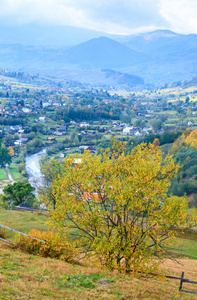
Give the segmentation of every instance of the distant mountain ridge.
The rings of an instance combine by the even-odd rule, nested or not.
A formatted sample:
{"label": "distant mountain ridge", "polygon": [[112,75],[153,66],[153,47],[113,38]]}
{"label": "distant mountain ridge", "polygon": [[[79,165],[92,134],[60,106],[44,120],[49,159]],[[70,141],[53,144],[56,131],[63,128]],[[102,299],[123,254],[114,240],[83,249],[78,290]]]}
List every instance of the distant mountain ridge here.
{"label": "distant mountain ridge", "polygon": [[189,50],[193,48],[197,48],[197,35],[193,34],[186,35],[174,33],[174,32],[167,30],[158,30],[153,32],[142,34],[137,35],[139,36],[131,36],[130,40],[124,43],[124,45],[125,45],[136,51],[139,51],[145,54],[150,55],[156,57],[160,57],[164,55],[166,55],[170,53],[180,52]]}
{"label": "distant mountain ridge", "polygon": [[[48,28],[42,29],[39,35],[39,28],[31,28],[29,39],[27,39],[28,27],[26,30],[23,38],[19,35],[18,40],[26,40],[26,43],[9,44],[11,35],[7,38],[8,42],[6,45],[6,34],[4,31],[0,36],[0,42],[4,40],[4,43],[0,43],[0,68],[8,68],[17,69],[50,75],[72,76],[72,80],[85,81],[97,81],[97,73],[100,80],[117,83],[119,77],[118,73],[131,75],[128,84],[134,84],[130,81],[133,76],[137,76],[147,83],[166,83],[189,79],[197,75],[197,35],[193,34],[187,35],[180,34],[167,30],[159,30],[152,32],[129,36],[118,36],[113,35],[103,36],[103,33],[81,29],[64,27],[58,29],[56,35],[54,27],[50,33]],[[110,69],[117,73],[106,78],[100,69]],[[72,37],[72,44],[70,39],[66,40],[68,36]],[[27,40],[33,43],[28,45]],[[13,42],[18,39],[13,37]],[[112,76],[117,79],[112,81]],[[85,79],[79,77],[85,75]],[[77,34],[72,36],[73,31]],[[23,34],[24,28],[20,30]],[[76,44],[77,40],[82,42]],[[45,39],[41,42],[42,37]],[[57,36],[59,31],[61,34]],[[94,73],[94,77],[90,75]]]}

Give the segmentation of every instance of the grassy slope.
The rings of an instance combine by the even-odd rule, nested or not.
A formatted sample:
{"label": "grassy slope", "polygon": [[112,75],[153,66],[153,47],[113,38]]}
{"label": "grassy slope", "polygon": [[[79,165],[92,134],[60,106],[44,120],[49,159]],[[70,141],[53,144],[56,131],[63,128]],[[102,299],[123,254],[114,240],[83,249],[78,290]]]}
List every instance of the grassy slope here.
{"label": "grassy slope", "polygon": [[[68,264],[54,259],[44,258],[24,253],[10,248],[6,245],[0,242],[0,257],[1,271],[0,275],[1,289],[0,299],[8,299],[12,300],[19,299],[36,299],[40,300],[63,299],[145,299],[196,299],[196,295],[190,295],[178,292],[179,284],[179,280],[168,280],[160,281],[160,279],[131,277],[124,275],[106,271],[95,267],[74,265]],[[185,277],[195,281],[197,277],[197,261],[184,260],[180,260],[181,266],[167,260],[164,265],[168,275],[180,276],[183,269],[185,272]],[[195,286],[190,284],[190,286],[184,283],[183,287],[191,290],[195,290]],[[73,279],[77,276],[76,280]]]}
{"label": "grassy slope", "polygon": [[[179,281],[173,280],[166,280],[162,282],[157,279],[145,278],[136,278],[105,271],[95,267],[74,265],[68,264],[54,259],[44,258],[27,254],[11,248],[4,243],[0,241],[0,278],[1,288],[0,299],[48,299],[123,299],[195,299],[197,296],[190,296],[178,292],[179,285]],[[34,228],[47,230],[46,222],[49,217],[36,213],[0,210],[0,223],[8,226],[23,232],[28,232]],[[197,260],[181,259],[179,265],[167,259],[163,266],[167,271],[168,275],[180,276],[182,271],[185,271],[185,277],[191,280],[197,280]],[[196,239],[195,234],[191,235],[191,240],[186,236],[180,236],[180,239],[185,240],[191,243],[196,244]],[[189,285],[184,284],[184,288],[194,290],[197,286]],[[14,238],[14,233],[7,232],[7,238],[11,240]],[[72,278],[75,276],[82,279],[73,280],[68,280],[68,276]]]}
{"label": "grassy slope", "polygon": [[14,181],[16,181],[20,180],[22,176],[21,175],[17,168],[17,166],[13,164],[12,163],[9,167],[9,170],[12,177]]}
{"label": "grassy slope", "polygon": [[0,168],[0,181],[4,180],[8,180],[8,178],[6,170],[2,168]]}
{"label": "grassy slope", "polygon": [[[0,224],[7,226],[22,232],[27,233],[33,229],[43,230],[47,230],[47,224],[48,216],[35,212],[12,211],[8,210],[0,210]],[[189,233],[183,233],[179,232],[178,237],[173,243],[173,247],[169,249],[175,256],[182,257],[186,257],[197,260],[197,232]],[[14,239],[14,233],[10,232],[11,231],[6,231],[6,237],[9,239]],[[77,230],[72,230],[72,234],[77,234]]]}
{"label": "grassy slope", "polygon": [[[6,226],[22,232],[27,234],[30,230],[34,229],[43,230],[47,230],[47,227],[46,222],[48,219],[48,217],[42,214],[31,212],[16,211],[4,210],[0,210],[0,224],[2,224]],[[10,240],[14,239],[14,233],[9,231],[6,231],[6,238]]]}

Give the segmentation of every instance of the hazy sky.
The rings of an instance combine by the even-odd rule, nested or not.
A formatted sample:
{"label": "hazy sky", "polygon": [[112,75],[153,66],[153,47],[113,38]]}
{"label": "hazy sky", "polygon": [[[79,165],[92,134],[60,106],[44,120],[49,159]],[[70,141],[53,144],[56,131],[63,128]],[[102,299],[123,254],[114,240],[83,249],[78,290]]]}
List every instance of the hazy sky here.
{"label": "hazy sky", "polygon": [[19,25],[31,23],[42,25],[66,25],[94,29],[111,33],[125,34],[148,31],[154,30],[159,28],[168,29],[181,33],[197,33],[197,0],[0,0],[0,25]]}

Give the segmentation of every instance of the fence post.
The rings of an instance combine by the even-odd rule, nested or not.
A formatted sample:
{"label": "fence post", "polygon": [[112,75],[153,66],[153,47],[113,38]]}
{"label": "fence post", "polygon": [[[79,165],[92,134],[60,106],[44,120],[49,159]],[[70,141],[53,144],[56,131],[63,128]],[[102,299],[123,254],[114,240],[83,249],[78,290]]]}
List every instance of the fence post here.
{"label": "fence post", "polygon": [[182,272],[180,284],[179,291],[181,291],[183,282],[184,274],[184,272]]}

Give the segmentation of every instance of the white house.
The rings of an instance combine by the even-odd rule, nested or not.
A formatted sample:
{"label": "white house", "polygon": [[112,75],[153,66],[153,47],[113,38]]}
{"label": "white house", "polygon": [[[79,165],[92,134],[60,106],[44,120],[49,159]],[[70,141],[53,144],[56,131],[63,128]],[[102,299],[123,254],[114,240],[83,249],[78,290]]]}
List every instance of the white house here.
{"label": "white house", "polygon": [[39,117],[39,121],[44,122],[46,122],[46,117]]}
{"label": "white house", "polygon": [[124,128],[122,133],[124,134],[122,135],[131,135],[132,134],[133,126],[131,127],[126,127]]}
{"label": "white house", "polygon": [[81,124],[80,122],[80,127],[88,127],[89,125],[90,124],[86,122],[82,122]]}

